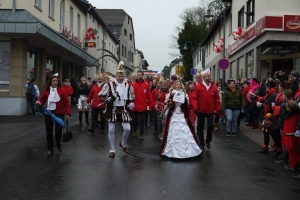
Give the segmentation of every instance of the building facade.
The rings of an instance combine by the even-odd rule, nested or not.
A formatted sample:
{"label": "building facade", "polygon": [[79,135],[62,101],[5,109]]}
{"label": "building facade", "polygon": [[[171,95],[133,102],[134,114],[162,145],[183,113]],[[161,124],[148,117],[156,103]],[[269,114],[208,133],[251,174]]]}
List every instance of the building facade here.
{"label": "building facade", "polygon": [[[256,77],[260,80],[263,78],[272,77],[277,70],[284,69],[288,73],[294,69],[300,72],[300,28],[299,2],[295,0],[279,1],[281,0],[234,0],[230,1],[226,0],[226,2],[231,2],[231,7],[226,10],[225,43],[226,56],[230,62],[230,67],[225,71],[226,79],[232,78],[237,79]],[[222,76],[222,71],[218,67],[218,61],[223,58],[222,53],[218,53],[214,52],[214,45],[219,39],[223,38],[223,24],[218,19],[205,39],[200,45],[198,49],[203,49],[205,53],[204,61],[205,63],[205,68],[211,68],[213,79],[216,80]],[[234,40],[232,32],[240,27],[245,29],[245,38]],[[196,59],[194,54],[194,60]]]}

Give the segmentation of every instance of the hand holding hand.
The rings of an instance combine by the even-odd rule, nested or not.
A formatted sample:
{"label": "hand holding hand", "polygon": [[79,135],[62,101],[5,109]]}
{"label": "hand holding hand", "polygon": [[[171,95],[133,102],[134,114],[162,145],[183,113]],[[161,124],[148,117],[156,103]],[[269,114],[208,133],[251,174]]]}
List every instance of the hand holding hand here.
{"label": "hand holding hand", "polygon": [[67,120],[71,119],[70,118],[69,114],[68,116],[67,114],[65,118],[67,119],[65,120]]}
{"label": "hand holding hand", "polygon": [[36,101],[37,106],[38,105],[41,105],[40,101]]}
{"label": "hand holding hand", "polygon": [[261,107],[262,103],[258,102],[257,101],[257,105],[256,103],[257,107]]}
{"label": "hand holding hand", "polygon": [[131,111],[134,107],[134,103],[132,102],[128,104],[128,107]]}

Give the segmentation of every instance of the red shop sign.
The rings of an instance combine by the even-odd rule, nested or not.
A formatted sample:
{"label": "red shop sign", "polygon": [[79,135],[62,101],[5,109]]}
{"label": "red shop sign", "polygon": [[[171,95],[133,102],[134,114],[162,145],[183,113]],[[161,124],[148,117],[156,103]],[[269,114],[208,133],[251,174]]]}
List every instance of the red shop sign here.
{"label": "red shop sign", "polygon": [[300,32],[300,16],[292,15],[284,15],[284,31],[295,32]]}

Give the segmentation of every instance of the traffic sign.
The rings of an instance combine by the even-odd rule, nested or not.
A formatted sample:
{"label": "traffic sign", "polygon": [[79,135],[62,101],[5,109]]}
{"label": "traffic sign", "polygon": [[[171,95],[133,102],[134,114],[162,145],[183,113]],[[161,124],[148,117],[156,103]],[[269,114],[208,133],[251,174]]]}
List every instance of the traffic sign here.
{"label": "traffic sign", "polygon": [[191,68],[190,71],[191,76],[192,75],[196,75],[197,71],[197,69],[195,68]]}
{"label": "traffic sign", "polygon": [[226,70],[227,69],[230,67],[230,63],[228,59],[224,58],[223,58],[221,59],[220,59],[218,63],[218,67],[222,70]]}

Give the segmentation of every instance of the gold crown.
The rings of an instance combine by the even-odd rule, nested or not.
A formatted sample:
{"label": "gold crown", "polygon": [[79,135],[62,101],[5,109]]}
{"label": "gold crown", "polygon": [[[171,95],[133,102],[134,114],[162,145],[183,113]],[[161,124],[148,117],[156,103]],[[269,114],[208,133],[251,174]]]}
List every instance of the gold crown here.
{"label": "gold crown", "polygon": [[123,68],[124,62],[122,61],[120,61],[118,68],[116,72],[118,74],[124,74],[124,69]]}

